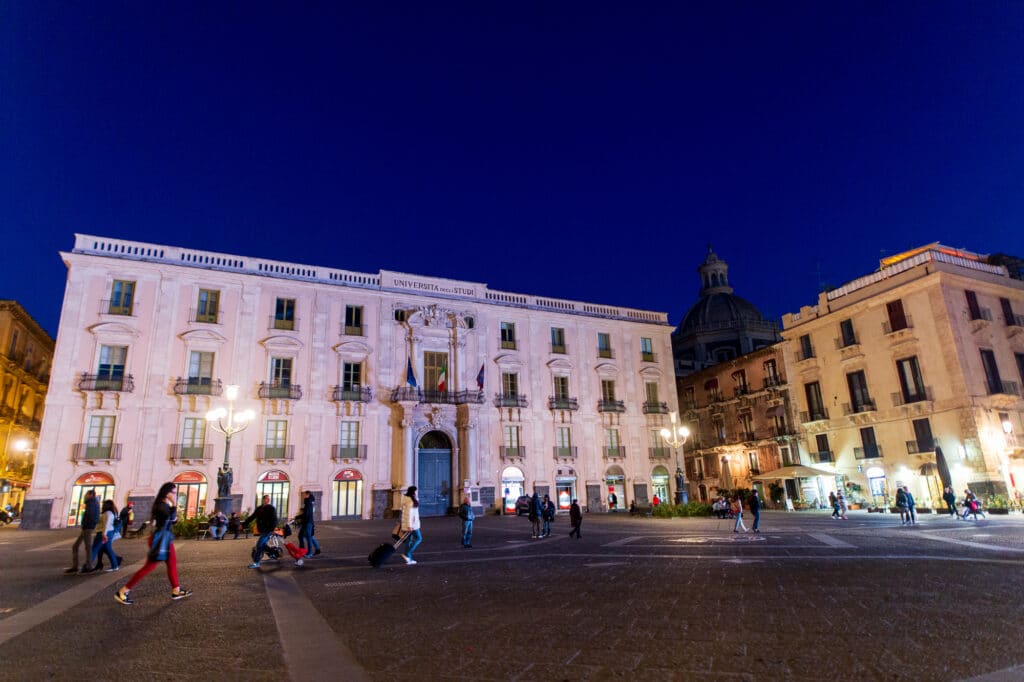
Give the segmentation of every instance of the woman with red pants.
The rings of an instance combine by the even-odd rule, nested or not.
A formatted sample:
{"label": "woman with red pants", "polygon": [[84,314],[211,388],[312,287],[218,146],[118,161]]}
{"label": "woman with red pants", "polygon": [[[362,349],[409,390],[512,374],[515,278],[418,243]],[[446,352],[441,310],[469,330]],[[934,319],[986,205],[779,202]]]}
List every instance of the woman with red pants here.
{"label": "woman with red pants", "polygon": [[[172,481],[162,484],[152,508],[152,514],[153,526],[155,531],[165,528],[170,528],[176,520],[176,486]],[[131,589],[155,568],[159,561],[153,558],[147,558],[145,565],[135,573],[127,583],[116,592],[115,600],[122,604],[129,605],[133,603],[129,596]],[[168,550],[166,562],[168,577],[172,587],[171,600],[177,600],[184,599],[193,593],[189,590],[182,590],[178,583],[178,578],[175,552],[172,535],[172,539],[168,544]],[[152,546],[154,536],[150,536],[150,546]]]}

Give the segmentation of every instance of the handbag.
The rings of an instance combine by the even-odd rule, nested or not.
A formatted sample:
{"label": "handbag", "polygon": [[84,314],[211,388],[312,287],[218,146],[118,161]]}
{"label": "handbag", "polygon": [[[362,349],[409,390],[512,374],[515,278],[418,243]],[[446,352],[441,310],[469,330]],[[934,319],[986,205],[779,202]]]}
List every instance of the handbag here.
{"label": "handbag", "polygon": [[151,543],[150,549],[147,555],[148,559],[152,561],[166,561],[168,558],[170,545],[173,540],[173,532],[166,527],[154,532]]}

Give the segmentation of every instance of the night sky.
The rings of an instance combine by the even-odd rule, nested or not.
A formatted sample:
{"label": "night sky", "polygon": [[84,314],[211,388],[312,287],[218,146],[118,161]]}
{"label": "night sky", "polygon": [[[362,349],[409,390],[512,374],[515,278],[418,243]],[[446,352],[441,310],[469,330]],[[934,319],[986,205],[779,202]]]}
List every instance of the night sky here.
{"label": "night sky", "polygon": [[697,297],[697,268],[709,243],[730,263],[732,286],[773,318],[814,303],[823,285],[837,285],[876,269],[879,257],[933,241],[978,252],[1024,252],[1024,2],[686,2],[334,3],[298,8],[298,3],[58,2],[0,0],[0,227],[6,252],[0,272],[0,298],[17,299],[53,335],[56,331],[66,272],[57,251],[72,249],[75,231],[367,272],[386,269],[487,283],[493,289],[665,311],[675,325]]}

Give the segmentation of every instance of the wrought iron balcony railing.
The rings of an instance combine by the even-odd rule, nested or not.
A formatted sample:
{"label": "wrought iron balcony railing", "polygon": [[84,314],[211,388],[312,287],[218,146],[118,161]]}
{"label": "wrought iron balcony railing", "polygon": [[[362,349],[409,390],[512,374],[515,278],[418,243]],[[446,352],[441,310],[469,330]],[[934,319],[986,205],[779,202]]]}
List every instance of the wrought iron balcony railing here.
{"label": "wrought iron balcony railing", "polygon": [[556,354],[567,354],[567,345],[563,343],[564,344],[556,344],[552,343],[551,346],[551,353]]}
{"label": "wrought iron balcony railing", "polygon": [[219,310],[207,311],[203,312],[196,308],[192,308],[190,311],[190,321],[192,322],[210,324],[219,324]]}
{"label": "wrought iron balcony railing", "polygon": [[649,454],[649,458],[653,460],[666,460],[670,458],[672,454],[672,450],[667,447],[648,447]]}
{"label": "wrought iron balcony railing", "polygon": [[895,392],[891,394],[893,406],[897,407],[923,401],[929,401],[933,400],[932,387],[923,387],[920,391],[916,391],[905,395],[901,392]]}
{"label": "wrought iron balcony railing", "polygon": [[261,382],[258,393],[259,399],[280,399],[297,400],[302,398],[302,391],[299,385],[281,382]]}
{"label": "wrought iron balcony railing", "polygon": [[557,446],[553,446],[553,452],[555,459],[561,459],[576,458],[578,448],[574,446],[563,447]]}
{"label": "wrought iron balcony railing", "polygon": [[82,373],[78,382],[78,389],[82,391],[97,391],[130,392],[134,392],[134,381],[132,375],[115,376],[95,374]]}
{"label": "wrought iron balcony railing", "polygon": [[333,386],[331,400],[336,402],[347,401],[351,401],[369,403],[372,399],[372,387],[360,387],[356,386],[344,387],[340,385]]}
{"label": "wrought iron balcony railing", "polygon": [[804,411],[800,413],[801,423],[829,420],[828,408],[821,407],[811,411]]}
{"label": "wrought iron balcony railing", "polygon": [[879,458],[883,457],[882,449],[880,445],[876,445],[869,447],[854,447],[854,455],[856,459],[866,459]]}
{"label": "wrought iron balcony railing", "polygon": [[614,357],[613,350],[610,348],[598,348],[598,358],[613,359]]}
{"label": "wrought iron balcony railing", "polygon": [[178,443],[170,445],[169,452],[169,457],[171,461],[175,463],[188,462],[208,462],[212,461],[213,451],[213,444],[207,444],[196,446]]}
{"label": "wrought iron balcony railing", "polygon": [[391,402],[410,401],[432,404],[482,404],[484,400],[484,392],[480,390],[451,392],[452,391],[424,390],[408,386],[403,386],[392,390],[391,397]]}
{"label": "wrought iron balcony railing", "polygon": [[906,315],[902,325],[898,323],[895,325],[890,321],[883,322],[882,326],[884,334],[889,335],[905,330],[912,330],[914,326],[913,323],[912,316]]}
{"label": "wrought iron balcony railing", "polygon": [[605,413],[624,413],[626,409],[623,401],[617,400],[599,400],[597,404],[597,411]]}
{"label": "wrought iron balcony railing", "polygon": [[279,318],[273,314],[269,316],[269,324],[268,328],[272,330],[280,330],[297,331],[299,327],[299,318]]}
{"label": "wrought iron balcony railing", "polygon": [[833,462],[833,455],[831,451],[821,451],[809,453],[811,460],[816,463],[828,463]]}
{"label": "wrought iron balcony railing", "polygon": [[115,300],[108,299],[100,301],[100,309],[104,314],[126,316],[132,316],[134,308],[134,300],[129,300],[126,302],[122,300]]}
{"label": "wrought iron balcony railing", "polygon": [[781,386],[786,383],[784,377],[774,376],[767,376],[764,380],[764,389],[771,388]]}
{"label": "wrought iron balcony railing", "polygon": [[220,396],[223,392],[222,380],[200,377],[190,377],[186,378],[178,377],[173,388],[175,395],[205,395]]}
{"label": "wrought iron balcony railing", "polygon": [[525,458],[525,447],[521,446],[500,446],[499,451],[500,457],[504,459],[517,458]]}
{"label": "wrought iron balcony railing", "polygon": [[333,461],[337,462],[341,460],[358,460],[362,461],[367,459],[367,444],[353,446],[334,444],[331,450],[331,457]]}
{"label": "wrought iron balcony railing", "polygon": [[876,406],[875,401],[868,399],[855,404],[845,403],[843,405],[844,415],[848,416],[850,415],[868,412],[876,411]]}
{"label": "wrought iron balcony railing", "polygon": [[992,382],[987,385],[988,395],[1005,395],[1020,396],[1020,388],[1018,382],[1008,381],[1001,381],[997,382]]}
{"label": "wrought iron balcony railing", "polygon": [[499,393],[495,394],[494,403],[495,407],[513,407],[524,408],[528,407],[528,401],[525,394],[516,395],[512,394],[503,394]]}
{"label": "wrought iron balcony railing", "polygon": [[294,460],[294,445],[286,445],[282,446],[263,444],[256,445],[256,461],[290,461]]}
{"label": "wrought iron balcony railing", "polygon": [[657,358],[655,352],[645,352],[641,351],[641,358],[642,362],[657,362]]}
{"label": "wrought iron balcony railing", "polygon": [[579,409],[578,399],[574,398],[565,398],[549,397],[549,409],[554,410],[568,410],[575,411]]}
{"label": "wrought iron balcony railing", "polygon": [[642,409],[644,414],[666,414],[669,412],[667,403],[656,401],[647,401],[643,403]]}
{"label": "wrought iron balcony railing", "polygon": [[934,438],[931,440],[914,440],[906,441],[906,445],[908,454],[926,454],[934,452],[935,448]]}
{"label": "wrought iron balcony railing", "polygon": [[626,450],[625,446],[606,446],[603,450],[603,454],[605,459],[616,458],[626,458]]}

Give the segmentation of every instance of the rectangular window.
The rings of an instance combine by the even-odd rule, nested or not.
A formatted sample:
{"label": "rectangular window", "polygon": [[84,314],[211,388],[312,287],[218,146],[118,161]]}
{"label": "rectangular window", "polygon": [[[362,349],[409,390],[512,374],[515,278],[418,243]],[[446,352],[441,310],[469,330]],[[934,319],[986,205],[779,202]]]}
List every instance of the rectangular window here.
{"label": "rectangular window", "polygon": [[196,418],[186,418],[183,420],[182,443],[182,449],[197,449],[201,450],[205,444],[205,439],[207,424],[206,419]]}
{"label": "rectangular window", "polygon": [[517,347],[516,343],[515,324],[511,322],[500,322],[501,344],[501,348],[515,350]]}
{"label": "rectangular window", "polygon": [[916,356],[897,360],[897,367],[901,388],[904,403],[911,403],[926,400],[927,396],[919,365]]}
{"label": "rectangular window", "polygon": [[988,389],[990,395],[1001,393],[1003,392],[1002,383],[994,353],[990,350],[984,349],[980,351]]}
{"label": "rectangular window", "polygon": [[647,337],[641,337],[640,342],[642,361],[647,362],[654,362],[655,360],[653,349],[652,339]]}
{"label": "rectangular window", "polygon": [[981,308],[980,308],[977,297],[976,292],[970,290],[966,290],[965,293],[968,307],[969,317],[970,320],[977,320],[982,318]]}
{"label": "rectangular window", "polygon": [[108,311],[111,315],[127,315],[129,316],[133,314],[133,304],[135,281],[129,281],[115,280],[112,285],[111,294]]}
{"label": "rectangular window", "polygon": [[805,391],[808,407],[808,412],[810,421],[816,421],[826,419],[825,410],[821,394],[820,385],[818,381],[805,384]]}
{"label": "rectangular window", "polygon": [[501,377],[502,383],[502,396],[506,398],[517,398],[519,394],[518,383],[518,373],[502,373]]}
{"label": "rectangular window", "polygon": [[1010,300],[1005,298],[1000,298],[1001,307],[1003,312],[1004,322],[1006,326],[1024,326],[1023,322],[1014,312]]}
{"label": "rectangular window", "polygon": [[343,362],[342,367],[342,390],[345,392],[354,392],[358,393],[362,387],[362,363],[358,363]]}
{"label": "rectangular window", "polygon": [[551,345],[552,353],[566,354],[565,333],[564,328],[553,328],[551,330]]}
{"label": "rectangular window", "polygon": [[277,298],[275,305],[275,311],[273,325],[275,329],[295,330],[295,299]]}
{"label": "rectangular window", "polygon": [[615,380],[601,380],[602,401],[616,401],[615,392]]}
{"label": "rectangular window", "polygon": [[750,469],[752,473],[760,470],[757,452],[751,451],[746,454],[748,454],[748,464]]}
{"label": "rectangular window", "polygon": [[293,358],[281,358],[275,357],[271,359],[271,372],[270,381],[274,386],[287,388],[291,386]]}
{"label": "rectangular window", "polygon": [[598,356],[602,358],[611,358],[613,357],[609,334],[605,333],[598,333]]}
{"label": "rectangular window", "polygon": [[8,356],[15,356],[18,344],[19,335],[18,330],[13,330],[9,347]]}
{"label": "rectangular window", "polygon": [[766,387],[779,385],[780,381],[778,373],[776,361],[773,359],[764,361],[763,365],[763,369],[765,376],[765,381]]}
{"label": "rectangular window", "polygon": [[1019,375],[1021,380],[1022,386],[1024,386],[1024,353],[1015,353],[1015,359],[1017,364],[1018,370]]}
{"label": "rectangular window", "polygon": [[94,447],[106,448],[109,450],[113,443],[113,433],[115,422],[115,416],[93,416],[90,420],[87,445],[91,448]]}
{"label": "rectangular window", "polygon": [[874,406],[869,394],[864,371],[860,371],[852,372],[847,374],[848,387],[850,395],[852,411],[856,413],[873,410]]}
{"label": "rectangular window", "polygon": [[567,400],[570,398],[569,385],[569,378],[565,376],[554,376],[554,398],[557,400]]}
{"label": "rectangular window", "polygon": [[692,460],[694,464],[694,471],[697,479],[701,480],[705,477],[703,458],[701,457],[697,457]]}
{"label": "rectangular window", "polygon": [[846,347],[858,344],[854,329],[852,320],[848,319],[840,321],[840,327],[842,343],[842,347]]}
{"label": "rectangular window", "polygon": [[[269,451],[271,448],[283,450],[287,443],[287,439],[288,425],[286,420],[268,420],[266,427],[266,446]],[[268,452],[268,458],[271,456]]]}
{"label": "rectangular window", "polygon": [[615,428],[605,428],[605,444],[608,449],[617,449],[620,445],[619,431]]}
{"label": "rectangular window", "polygon": [[886,333],[890,333],[905,329],[909,326],[907,317],[905,314],[903,305],[901,300],[897,300],[887,303],[886,307],[888,319],[888,325],[886,329]]}
{"label": "rectangular window", "polygon": [[96,390],[121,390],[123,386],[126,362],[127,347],[121,346],[101,346],[97,374]]}
{"label": "rectangular window", "polygon": [[827,462],[833,459],[830,452],[828,438],[827,434],[819,434],[815,436],[817,449],[817,462]]}
{"label": "rectangular window", "polygon": [[750,412],[744,412],[738,415],[738,419],[740,424],[741,432],[740,436],[741,440],[747,441],[754,440],[752,416]]}
{"label": "rectangular window", "polygon": [[[435,352],[425,351],[423,356],[424,358],[424,383],[423,388],[428,391],[441,390],[447,391],[452,384],[448,370],[448,354],[443,352]],[[440,386],[442,375],[444,375],[444,389]]]}
{"label": "rectangular window", "polygon": [[189,385],[209,386],[212,382],[212,371],[214,359],[214,353],[206,352],[192,351],[190,353],[188,373],[188,381]]}
{"label": "rectangular window", "polygon": [[571,457],[573,454],[571,431],[571,427],[557,427],[555,435],[556,437],[556,456],[565,457]]}
{"label": "rectangular window", "polygon": [[815,357],[814,353],[813,344],[812,346],[810,335],[806,334],[801,336],[799,340],[800,344],[800,355],[799,360],[804,360]]}
{"label": "rectangular window", "polygon": [[912,420],[915,438],[916,452],[919,453],[931,452],[934,448],[934,442],[928,418]]}
{"label": "rectangular window", "polygon": [[664,438],[660,432],[660,429],[650,429],[650,440],[652,448],[661,449],[667,449]]}
{"label": "rectangular window", "polygon": [[504,446],[507,448],[521,448],[521,427],[514,425],[505,425],[503,430]]}
{"label": "rectangular window", "polygon": [[646,399],[648,403],[653,404],[659,403],[659,394],[657,382],[645,382],[645,389]]}
{"label": "rectangular window", "polygon": [[354,450],[360,445],[359,434],[359,421],[343,421],[340,423],[339,436],[339,447],[346,450],[350,449]]}
{"label": "rectangular window", "polygon": [[860,433],[862,444],[862,448],[863,458],[876,458],[881,457],[876,441],[875,432],[873,427],[865,427],[860,429]]}
{"label": "rectangular window", "polygon": [[214,290],[200,289],[198,296],[196,314],[196,322],[217,323],[219,310],[219,291]]}
{"label": "rectangular window", "polygon": [[745,395],[748,391],[745,370],[741,369],[732,373],[731,377],[734,382],[734,392],[736,396]]}
{"label": "rectangular window", "polygon": [[344,335],[363,336],[363,307],[359,306],[347,305],[345,311],[345,322]]}

